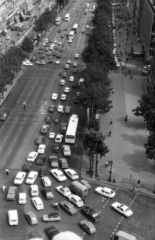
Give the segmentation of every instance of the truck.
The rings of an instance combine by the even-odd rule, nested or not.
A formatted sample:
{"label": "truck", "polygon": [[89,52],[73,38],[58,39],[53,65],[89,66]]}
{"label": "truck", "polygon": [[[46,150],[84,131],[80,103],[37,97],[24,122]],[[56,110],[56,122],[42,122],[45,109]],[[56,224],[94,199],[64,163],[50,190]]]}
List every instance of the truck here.
{"label": "truck", "polygon": [[73,181],[70,185],[70,187],[69,187],[72,192],[77,195],[81,197],[82,198],[84,198],[88,196],[88,188],[78,181]]}

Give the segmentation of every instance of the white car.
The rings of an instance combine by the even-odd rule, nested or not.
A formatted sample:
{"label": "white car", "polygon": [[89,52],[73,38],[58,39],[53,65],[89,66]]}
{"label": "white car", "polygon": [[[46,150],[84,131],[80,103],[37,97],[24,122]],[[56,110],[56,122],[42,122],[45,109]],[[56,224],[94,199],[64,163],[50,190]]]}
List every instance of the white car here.
{"label": "white car", "polygon": [[55,38],[54,43],[57,43],[57,40]]}
{"label": "white car", "polygon": [[31,185],[30,187],[30,191],[31,197],[34,197],[39,196],[39,190],[38,185]]}
{"label": "white car", "polygon": [[52,45],[48,48],[51,50],[55,49],[54,48],[54,46]]}
{"label": "white car", "polygon": [[88,29],[90,28],[89,25],[86,25],[85,28]]}
{"label": "white car", "polygon": [[50,47],[55,47],[56,44],[55,43],[51,43]]}
{"label": "white car", "polygon": [[59,112],[63,112],[64,110],[64,106],[60,105],[59,104],[57,111]]}
{"label": "white car", "polygon": [[52,186],[52,182],[48,176],[43,176],[41,179],[42,183],[44,187],[51,187]]}
{"label": "white car", "polygon": [[18,211],[16,210],[9,210],[8,212],[8,216],[9,224],[10,226],[14,225],[18,225]]}
{"label": "white car", "polygon": [[56,138],[55,139],[56,144],[57,143],[61,143],[63,138],[63,135],[61,134],[57,134]]}
{"label": "white car", "polygon": [[71,192],[69,188],[67,187],[62,186],[58,186],[57,185],[56,190],[65,197],[69,196],[70,194],[71,196]]}
{"label": "white car", "polygon": [[46,42],[42,42],[41,46],[42,44],[42,46],[46,46]]}
{"label": "white car", "polygon": [[34,162],[38,155],[38,152],[33,151],[31,152],[30,153],[27,158],[27,161],[30,162]]}
{"label": "white car", "polygon": [[127,217],[129,217],[133,215],[133,213],[129,207],[125,205],[118,202],[116,202],[112,204],[111,207],[115,210],[122,214],[123,215]]}
{"label": "white car", "polygon": [[75,55],[76,60],[78,57],[79,59],[79,54],[77,52]]}
{"label": "white car", "polygon": [[75,180],[79,179],[79,177],[77,173],[72,169],[68,169],[70,168],[64,170],[64,171],[69,178],[74,181]]}
{"label": "white car", "polygon": [[38,172],[34,171],[30,171],[28,176],[26,180],[26,183],[29,184],[33,184],[35,181],[38,175]]}
{"label": "white car", "polygon": [[57,93],[53,93],[51,99],[53,100],[57,100],[58,96],[58,94]]}
{"label": "white car", "polygon": [[21,185],[23,182],[25,178],[26,174],[27,173],[20,171],[22,172],[18,172],[14,180],[14,184],[17,185]]}
{"label": "white car", "polygon": [[68,42],[71,43],[72,43],[73,39],[72,41],[72,38],[69,38]]}
{"label": "white car", "polygon": [[6,40],[10,40],[12,38],[10,36],[6,36]]}
{"label": "white car", "polygon": [[65,87],[64,92],[65,93],[69,93],[70,91],[70,87]]}
{"label": "white car", "polygon": [[56,61],[55,59],[55,64],[59,65],[60,64],[60,60],[58,58]]}
{"label": "white car", "polygon": [[44,41],[46,44],[48,42],[48,38],[45,38]]}
{"label": "white car", "polygon": [[61,100],[64,101],[66,100],[67,96],[66,94],[62,94],[61,96]]}
{"label": "white car", "polygon": [[67,59],[67,64],[70,64],[71,63],[71,59]]}
{"label": "white car", "polygon": [[63,145],[63,152],[64,156],[71,156],[71,150],[69,145]]}
{"label": "white car", "polygon": [[61,86],[65,85],[65,80],[63,79],[60,80],[60,85],[63,85]]}
{"label": "white car", "polygon": [[115,191],[111,190],[111,189],[106,187],[102,188],[103,187],[98,187],[95,189],[95,193],[96,193],[103,196],[110,198],[114,198],[116,194]]}
{"label": "white car", "polygon": [[26,204],[26,202],[27,196],[25,192],[20,192],[22,193],[19,193],[18,203],[21,204]]}
{"label": "white car", "polygon": [[73,62],[73,67],[77,67],[77,62]]}
{"label": "white car", "polygon": [[79,81],[79,83],[83,83],[84,82],[84,78],[80,78]]}
{"label": "white car", "polygon": [[40,210],[44,209],[44,205],[40,197],[33,197],[32,200],[33,203],[36,209],[36,210]]}
{"label": "white car", "polygon": [[66,181],[68,179],[66,177],[61,170],[57,169],[53,169],[49,171],[51,172],[51,174],[60,182]]}
{"label": "white car", "polygon": [[49,138],[52,139],[55,137],[55,132],[50,132],[49,134]]}
{"label": "white car", "polygon": [[45,153],[46,145],[44,144],[40,144],[38,148],[38,153],[40,154],[44,154]]}
{"label": "white car", "polygon": [[69,64],[65,64],[65,69],[69,69]]}
{"label": "white car", "polygon": [[63,43],[59,42],[56,44],[60,45]]}
{"label": "white car", "polygon": [[74,81],[74,76],[70,76],[69,81],[72,81],[70,82]]}
{"label": "white car", "polygon": [[84,205],[84,203],[81,198],[77,195],[71,194],[72,195],[68,195],[67,198],[68,200],[78,207],[83,207]]}
{"label": "white car", "polygon": [[22,64],[25,66],[33,66],[33,63],[27,61],[23,61]]}

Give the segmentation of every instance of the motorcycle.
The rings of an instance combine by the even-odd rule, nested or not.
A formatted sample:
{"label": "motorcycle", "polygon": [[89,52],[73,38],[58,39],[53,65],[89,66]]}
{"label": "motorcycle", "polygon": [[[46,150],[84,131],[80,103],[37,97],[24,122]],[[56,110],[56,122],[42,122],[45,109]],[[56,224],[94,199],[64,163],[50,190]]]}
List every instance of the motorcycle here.
{"label": "motorcycle", "polygon": [[58,210],[59,210],[59,204],[56,200],[55,202],[52,202],[52,207]]}

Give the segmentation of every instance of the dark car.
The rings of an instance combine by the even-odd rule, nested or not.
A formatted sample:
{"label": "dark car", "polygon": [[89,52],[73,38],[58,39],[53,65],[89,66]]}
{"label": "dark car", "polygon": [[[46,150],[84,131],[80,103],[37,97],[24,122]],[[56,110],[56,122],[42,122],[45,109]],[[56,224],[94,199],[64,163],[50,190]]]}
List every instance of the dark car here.
{"label": "dark car", "polygon": [[149,72],[147,70],[143,70],[142,72],[141,70],[141,75],[146,76],[148,76]]}
{"label": "dark car", "polygon": [[28,239],[31,240],[35,239],[42,240],[43,240],[43,239],[39,232],[37,231],[32,231],[34,232],[30,232],[28,235]]}
{"label": "dark car", "polygon": [[55,56],[58,58],[61,58],[61,55],[58,51]]}
{"label": "dark car", "polygon": [[53,199],[54,197],[54,196],[51,190],[47,188],[43,188],[42,191],[43,195],[46,200]]}
{"label": "dark car", "polygon": [[48,112],[49,112],[53,113],[55,109],[55,105],[50,105],[48,108]]}
{"label": "dark car", "polygon": [[49,57],[48,61],[49,63],[53,63],[53,58],[51,57]]}
{"label": "dark car", "polygon": [[45,55],[43,53],[40,57],[40,59],[44,59],[45,57]]}
{"label": "dark car", "polygon": [[39,165],[43,165],[46,160],[46,157],[45,156],[41,156],[39,155],[36,161],[36,164]]}
{"label": "dark car", "polygon": [[66,158],[60,158],[59,163],[60,163],[60,167],[63,169],[67,169],[69,166]]}
{"label": "dark car", "polygon": [[59,124],[60,120],[60,117],[56,117],[54,120],[55,125],[56,124]]}
{"label": "dark car", "polygon": [[45,121],[47,122],[45,123],[51,123],[52,119],[51,116],[47,116]]}
{"label": "dark car", "polygon": [[64,38],[64,34],[62,33],[60,36],[60,38]]}
{"label": "dark car", "polygon": [[81,208],[81,213],[84,215],[93,222],[97,222],[101,220],[102,219],[101,216],[98,211],[96,211],[88,206],[83,206],[85,207]]}
{"label": "dark car", "polygon": [[15,198],[17,191],[17,187],[15,186],[10,186],[7,193],[6,198],[6,200],[12,200],[10,201],[15,200]]}
{"label": "dark car", "polygon": [[79,71],[77,69],[73,69],[73,73],[75,74]]}
{"label": "dark car", "polygon": [[74,103],[78,104],[79,102],[79,98],[80,97],[76,96],[74,98]]}
{"label": "dark car", "polygon": [[52,240],[54,236],[58,234],[59,232],[54,226],[50,226],[52,227],[45,228],[45,232],[46,232],[50,240]]}
{"label": "dark car", "polygon": [[57,153],[59,153],[60,149],[60,145],[58,144],[54,144],[52,147],[52,152]]}
{"label": "dark car", "polygon": [[58,157],[56,156],[51,156],[50,155],[49,160],[50,167],[54,168],[58,168],[59,166],[58,161]]}
{"label": "dark car", "polygon": [[73,215],[77,213],[77,209],[75,208],[73,204],[67,201],[64,201],[60,202],[60,207],[70,215]]}
{"label": "dark car", "polygon": [[58,33],[61,33],[61,29],[60,30],[59,28]]}
{"label": "dark car", "polygon": [[40,166],[39,171],[39,177],[41,177],[45,176],[47,171],[47,167],[45,166]]}
{"label": "dark car", "polygon": [[77,83],[74,82],[72,86],[73,88],[77,88]]}
{"label": "dark car", "polygon": [[63,52],[63,48],[59,48],[59,52]]}
{"label": "dark car", "polygon": [[55,50],[58,50],[59,47],[56,45],[55,46]]}
{"label": "dark car", "polygon": [[67,123],[62,123],[60,127],[60,133],[66,133],[67,129]]}
{"label": "dark car", "polygon": [[70,106],[66,106],[65,108],[65,112],[66,114],[70,114],[71,110],[71,107]]}
{"label": "dark car", "polygon": [[67,76],[67,72],[64,72],[62,76],[64,78],[68,77]]}
{"label": "dark car", "polygon": [[28,162],[26,162],[23,166],[22,170],[28,172],[31,170],[32,164]]}
{"label": "dark car", "polygon": [[38,145],[45,143],[44,142],[44,136],[38,136],[35,141],[35,144]]}
{"label": "dark car", "polygon": [[30,60],[31,61],[35,61],[37,59],[36,56],[32,56]]}
{"label": "dark car", "polygon": [[40,50],[39,49],[38,54],[42,54],[42,50]]}

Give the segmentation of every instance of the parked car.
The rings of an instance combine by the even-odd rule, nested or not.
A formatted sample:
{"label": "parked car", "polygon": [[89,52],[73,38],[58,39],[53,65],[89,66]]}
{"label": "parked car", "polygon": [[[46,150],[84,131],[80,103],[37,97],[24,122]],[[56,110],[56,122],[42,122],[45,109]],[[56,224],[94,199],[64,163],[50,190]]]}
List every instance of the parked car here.
{"label": "parked car", "polygon": [[129,217],[133,215],[133,211],[127,206],[124,204],[118,203],[120,202],[116,202],[111,205],[112,208],[126,217]]}
{"label": "parked car", "polygon": [[47,167],[45,166],[40,166],[39,171],[39,177],[42,177],[46,175],[47,171]]}
{"label": "parked car", "polygon": [[44,209],[44,205],[40,197],[33,197],[32,200],[32,202],[34,206],[36,209],[36,210],[40,210]]}
{"label": "parked car", "polygon": [[23,166],[22,170],[28,172],[31,170],[32,164],[28,162],[26,162]]}
{"label": "parked car", "polygon": [[25,178],[26,174],[27,173],[21,171],[17,173],[15,179],[14,180],[14,184],[17,185],[21,185],[23,182]]}
{"label": "parked car", "polygon": [[60,207],[70,215],[73,215],[77,213],[77,209],[75,208],[73,204],[67,201],[64,201],[60,202]]}
{"label": "parked car", "polygon": [[59,232],[54,226],[50,226],[52,227],[45,228],[45,232],[46,232],[49,238],[49,240],[52,240],[54,236],[58,234]]}
{"label": "parked car", "polygon": [[83,207],[84,206],[84,202],[82,200],[78,195],[72,194],[70,195],[69,196],[68,194],[67,199],[71,202],[77,207]]}
{"label": "parked car", "polygon": [[55,109],[55,105],[51,105],[48,107],[48,111],[52,113],[53,113]]}
{"label": "parked car", "polygon": [[76,181],[79,177],[77,173],[76,174],[75,170],[68,168],[69,169],[65,169],[64,171],[69,178],[74,181],[75,179]]}
{"label": "parked car", "polygon": [[61,170],[57,169],[53,169],[49,171],[51,172],[51,174],[60,182],[66,181],[68,179],[66,177]]}
{"label": "parked car", "polygon": [[39,190],[38,185],[34,184],[33,183],[30,187],[30,193],[31,197],[39,196]]}
{"label": "parked car", "polygon": [[10,186],[7,193],[6,198],[6,200],[15,200],[16,195],[17,191],[17,187],[15,186]]}
{"label": "parked car", "polygon": [[27,194],[25,192],[21,192],[20,194],[19,192],[18,203],[24,205],[22,204],[26,204],[27,196]]}
{"label": "parked car", "polygon": [[46,160],[46,158],[43,154],[43,156],[41,155],[37,158],[36,163],[38,165],[43,165]]}
{"label": "parked car", "polygon": [[46,200],[53,199],[54,197],[54,196],[51,190],[47,188],[43,188],[42,191],[43,195]]}
{"label": "parked car", "polygon": [[84,180],[80,180],[80,184],[81,183],[89,189],[87,190],[91,189],[91,186],[86,180],[82,179]]}
{"label": "parked car", "polygon": [[112,198],[114,198],[116,194],[115,191],[111,190],[111,189],[106,187],[102,188],[103,187],[98,187],[95,189],[95,193],[96,193],[105,197]]}
{"label": "parked car", "polygon": [[34,162],[38,155],[38,152],[33,151],[31,152],[30,152],[27,158],[27,161],[30,162]]}
{"label": "parked car", "polygon": [[38,172],[34,171],[30,171],[28,176],[26,180],[26,183],[29,184],[33,184],[35,181],[38,175]]}
{"label": "parked car", "polygon": [[86,220],[82,220],[82,222],[81,220],[79,224],[82,229],[86,232],[91,235],[92,234],[96,232],[96,228],[95,227],[91,222]]}
{"label": "parked car", "polygon": [[69,167],[68,162],[66,158],[61,158],[59,159],[60,167],[63,169],[67,169]]}
{"label": "parked car", "polygon": [[25,213],[27,220],[28,221],[30,225],[35,225],[39,223],[38,219],[36,215],[33,211],[29,211]]}
{"label": "parked car", "polygon": [[43,219],[42,217],[43,221],[44,222],[59,222],[61,219],[60,214],[56,212],[51,212],[51,213],[43,215]]}
{"label": "parked car", "polygon": [[65,197],[69,196],[70,194],[71,196],[71,192],[69,188],[67,187],[62,186],[58,186],[57,185],[56,190]]}
{"label": "parked car", "polygon": [[63,145],[63,155],[66,156],[71,156],[71,150],[69,145]]}
{"label": "parked car", "polygon": [[44,142],[44,136],[38,136],[35,141],[35,144],[38,145],[45,143]]}
{"label": "parked car", "polygon": [[54,168],[58,168],[59,167],[58,158],[57,156],[51,156],[50,155],[49,160],[50,167]]}
{"label": "parked car", "polygon": [[101,220],[102,219],[101,216],[98,211],[96,211],[93,209],[87,206],[85,206],[81,209],[81,213],[87,217],[89,219],[94,222],[97,222]]}
{"label": "parked car", "polygon": [[45,187],[51,187],[52,186],[52,182],[50,178],[47,176],[43,176],[41,179],[42,183],[45,189]]}
{"label": "parked car", "polygon": [[16,210],[8,210],[8,216],[9,224],[10,226],[14,225],[18,225],[18,211]]}

